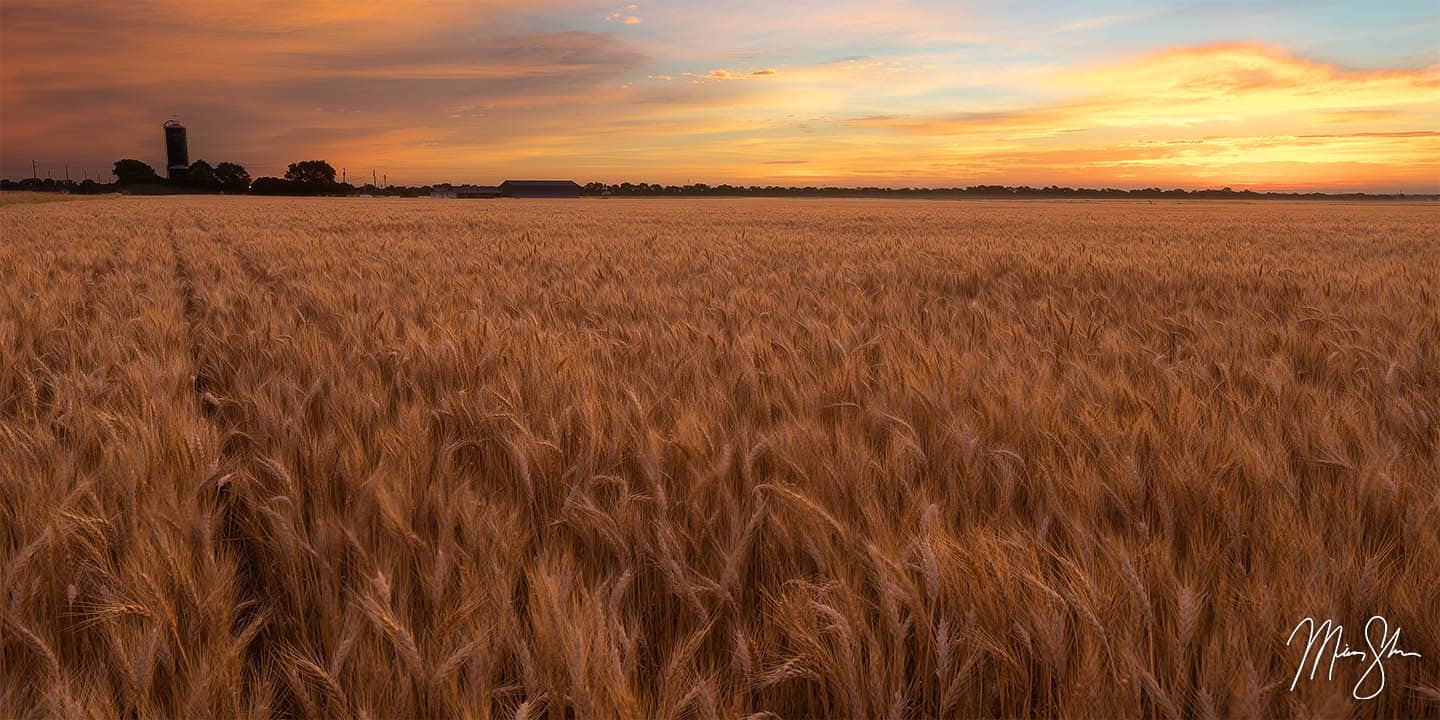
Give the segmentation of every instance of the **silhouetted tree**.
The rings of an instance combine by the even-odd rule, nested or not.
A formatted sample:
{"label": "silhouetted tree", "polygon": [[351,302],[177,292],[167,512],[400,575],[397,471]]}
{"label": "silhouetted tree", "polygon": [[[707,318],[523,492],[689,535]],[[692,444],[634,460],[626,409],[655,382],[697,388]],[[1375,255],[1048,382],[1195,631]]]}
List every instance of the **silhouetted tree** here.
{"label": "silhouetted tree", "polygon": [[141,161],[132,159],[121,159],[114,164],[113,174],[117,177],[117,185],[157,184],[162,181],[151,166]]}
{"label": "silhouetted tree", "polygon": [[321,187],[327,187],[334,184],[336,171],[329,163],[322,160],[309,160],[296,163],[290,163],[284,176],[285,180]]}
{"label": "silhouetted tree", "polygon": [[221,183],[211,165],[203,160],[197,160],[191,164],[188,173],[180,181],[187,186],[199,190],[214,192],[221,188]]}
{"label": "silhouetted tree", "polygon": [[251,185],[251,176],[244,167],[235,163],[223,162],[216,166],[214,173],[221,186],[222,191],[228,193],[245,193]]}
{"label": "silhouetted tree", "polygon": [[300,184],[294,181],[267,176],[255,179],[250,185],[249,190],[251,194],[260,195],[293,195],[300,194]]}

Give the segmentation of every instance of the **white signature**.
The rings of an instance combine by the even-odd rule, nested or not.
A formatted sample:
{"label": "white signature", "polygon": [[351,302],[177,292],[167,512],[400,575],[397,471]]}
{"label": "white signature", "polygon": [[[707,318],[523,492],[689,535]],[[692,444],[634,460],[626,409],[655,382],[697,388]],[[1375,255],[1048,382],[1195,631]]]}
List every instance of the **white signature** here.
{"label": "white signature", "polygon": [[[1371,700],[1383,691],[1386,682],[1384,660],[1394,657],[1421,657],[1421,653],[1405,651],[1398,646],[1401,630],[1398,626],[1392,635],[1389,631],[1388,622],[1383,616],[1374,615],[1365,623],[1364,636],[1368,650],[1352,649],[1348,643],[1343,643],[1344,626],[1327,619],[1317,624],[1313,617],[1306,617],[1296,625],[1287,642],[1287,648],[1303,627],[1308,627],[1308,637],[1301,661],[1290,687],[1292,693],[1304,672],[1307,660],[1313,656],[1309,678],[1313,680],[1320,665],[1327,657],[1327,645],[1329,664],[1326,679],[1332,681],[1336,660],[1354,658],[1364,663],[1369,658],[1369,663],[1352,690],[1352,697],[1358,700]],[[1362,695],[1362,690],[1373,674],[1375,678],[1373,691]],[[1378,639],[1372,635],[1372,627],[1378,627]]]}

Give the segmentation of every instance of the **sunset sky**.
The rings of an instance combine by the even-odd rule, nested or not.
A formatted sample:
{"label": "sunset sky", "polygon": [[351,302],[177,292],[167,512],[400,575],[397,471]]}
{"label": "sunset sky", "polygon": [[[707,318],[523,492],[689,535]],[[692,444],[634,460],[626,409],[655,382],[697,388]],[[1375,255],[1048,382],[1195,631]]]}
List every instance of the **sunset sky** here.
{"label": "sunset sky", "polygon": [[367,181],[373,168],[394,183],[495,182],[510,177],[555,177],[604,181],[946,186],[980,184],[1202,187],[1440,192],[1440,5],[1429,2],[866,3],[838,1],[803,6],[746,0],[717,3],[669,3],[197,0],[0,0],[0,175],[29,177],[31,159],[56,176],[104,173],[121,156],[163,165],[162,122],[174,115],[189,127],[191,159],[241,162],[256,176],[282,173],[286,162],[319,157]]}

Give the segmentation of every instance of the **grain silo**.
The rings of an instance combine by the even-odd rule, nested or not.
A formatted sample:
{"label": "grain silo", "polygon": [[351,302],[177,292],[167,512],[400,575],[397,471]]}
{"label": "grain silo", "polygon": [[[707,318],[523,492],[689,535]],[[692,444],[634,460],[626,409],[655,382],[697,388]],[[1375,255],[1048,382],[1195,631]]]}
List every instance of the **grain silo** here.
{"label": "grain silo", "polygon": [[164,124],[165,143],[167,155],[167,176],[172,179],[183,176],[188,173],[189,166],[186,127],[176,120],[170,120]]}

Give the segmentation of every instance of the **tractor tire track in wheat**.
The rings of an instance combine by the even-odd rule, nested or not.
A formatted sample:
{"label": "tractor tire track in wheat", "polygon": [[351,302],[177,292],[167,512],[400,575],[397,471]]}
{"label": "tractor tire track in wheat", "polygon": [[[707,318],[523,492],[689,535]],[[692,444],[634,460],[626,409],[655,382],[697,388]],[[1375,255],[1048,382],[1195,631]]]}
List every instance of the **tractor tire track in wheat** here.
{"label": "tractor tire track in wheat", "polygon": [[[266,663],[280,650],[276,588],[270,583],[275,559],[257,531],[263,527],[260,486],[255,480],[258,462],[255,442],[265,436],[253,411],[254,404],[241,401],[232,363],[225,352],[231,340],[211,316],[215,309],[200,283],[202,278],[181,246],[172,220],[169,239],[185,322],[192,368],[190,387],[195,404],[214,426],[221,441],[219,467],[206,484],[206,491],[214,494],[221,522],[221,547],[236,562],[235,606],[238,610],[232,631],[243,652],[247,676],[258,682],[264,679]],[[283,716],[294,716],[298,710],[289,694],[281,692],[277,711]]]}

